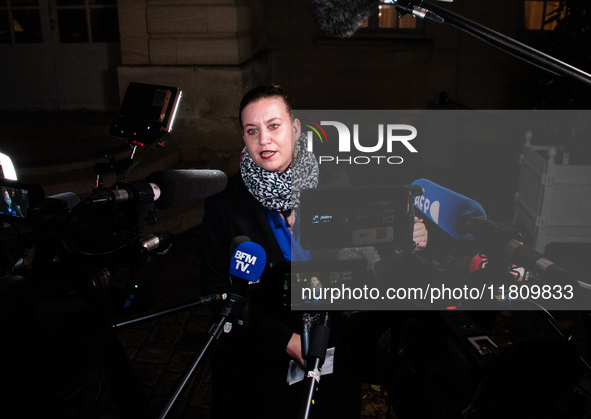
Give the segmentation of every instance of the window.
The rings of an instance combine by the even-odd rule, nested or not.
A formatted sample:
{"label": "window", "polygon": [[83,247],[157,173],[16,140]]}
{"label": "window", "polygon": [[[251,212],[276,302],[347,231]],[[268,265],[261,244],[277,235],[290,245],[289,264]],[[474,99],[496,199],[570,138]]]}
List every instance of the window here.
{"label": "window", "polygon": [[398,12],[393,4],[381,2],[376,10],[364,23],[357,32],[356,36],[363,37],[422,37],[424,25],[423,19],[417,18],[409,14],[402,15]]}
{"label": "window", "polygon": [[6,0],[0,0],[0,43],[39,43],[43,41],[41,24],[38,0],[13,0],[9,2]]}
{"label": "window", "polygon": [[541,31],[553,31],[557,24],[557,20],[565,17],[567,13],[564,0],[525,0],[524,5],[524,27],[526,30]]}
{"label": "window", "polygon": [[50,32],[59,28],[59,40],[64,43],[119,42],[119,30],[116,0],[0,0],[0,43],[36,43],[49,42],[51,37]]}
{"label": "window", "polygon": [[56,0],[58,17],[60,41],[65,43],[112,42],[117,42],[119,39],[118,20],[117,15],[116,0]]}

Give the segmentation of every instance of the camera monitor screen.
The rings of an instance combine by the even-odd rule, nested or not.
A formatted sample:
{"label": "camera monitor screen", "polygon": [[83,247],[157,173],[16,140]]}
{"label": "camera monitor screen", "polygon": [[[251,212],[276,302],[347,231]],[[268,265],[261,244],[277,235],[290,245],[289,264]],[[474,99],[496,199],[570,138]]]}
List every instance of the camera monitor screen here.
{"label": "camera monitor screen", "polygon": [[261,281],[266,293],[265,298],[281,299],[283,307],[289,307],[293,310],[304,310],[319,299],[319,293],[322,288],[339,287],[349,288],[365,282],[367,270],[367,262],[363,260],[311,260],[313,261],[289,262],[273,265],[264,273]]}
{"label": "camera monitor screen", "polygon": [[127,88],[119,114],[112,122],[109,134],[115,137],[123,138],[136,145],[152,144],[156,142],[161,143],[166,139],[171,130],[182,93],[178,87],[163,86],[131,82]]}
{"label": "camera monitor screen", "polygon": [[29,184],[4,178],[0,178],[0,191],[2,195],[0,202],[0,220],[5,221],[13,221],[19,218],[26,218],[30,207],[36,204],[44,198],[43,190],[40,185],[34,184]]}
{"label": "camera monitor screen", "polygon": [[304,249],[339,248],[363,246],[396,242],[401,239],[408,226],[409,219],[408,215],[412,208],[412,200],[407,187],[400,186],[359,187],[319,189],[306,189],[301,191],[300,198],[301,212],[300,216],[301,230],[300,243]]}

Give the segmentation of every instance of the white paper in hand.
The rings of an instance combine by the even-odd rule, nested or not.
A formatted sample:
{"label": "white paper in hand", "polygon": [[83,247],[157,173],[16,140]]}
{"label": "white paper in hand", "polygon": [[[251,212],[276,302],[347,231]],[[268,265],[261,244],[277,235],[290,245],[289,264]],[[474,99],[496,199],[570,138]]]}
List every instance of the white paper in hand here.
{"label": "white paper in hand", "polygon": [[[298,382],[303,380],[305,372],[302,366],[296,361],[292,359],[289,365],[287,377],[287,383],[291,385]],[[333,373],[334,361],[334,347],[327,349],[325,360],[321,370],[321,376]]]}

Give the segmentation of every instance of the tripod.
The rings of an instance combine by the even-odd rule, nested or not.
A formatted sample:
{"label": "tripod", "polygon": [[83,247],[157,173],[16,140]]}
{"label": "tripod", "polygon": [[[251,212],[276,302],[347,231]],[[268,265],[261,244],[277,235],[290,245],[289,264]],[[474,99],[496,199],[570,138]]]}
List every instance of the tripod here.
{"label": "tripod", "polygon": [[[217,321],[213,323],[208,331],[208,335],[205,343],[191,362],[181,378],[176,388],[159,417],[162,419],[166,418],[169,414],[177,400],[186,387],[189,381],[202,362],[206,354],[214,341],[220,337],[222,331],[229,333],[231,329],[231,325],[228,321],[232,315],[244,304],[244,297],[230,292],[224,299],[225,301],[224,305],[218,316]],[[216,301],[215,297],[210,296],[201,298],[197,301],[130,320],[116,324],[112,327],[117,328],[123,327],[158,318]]]}

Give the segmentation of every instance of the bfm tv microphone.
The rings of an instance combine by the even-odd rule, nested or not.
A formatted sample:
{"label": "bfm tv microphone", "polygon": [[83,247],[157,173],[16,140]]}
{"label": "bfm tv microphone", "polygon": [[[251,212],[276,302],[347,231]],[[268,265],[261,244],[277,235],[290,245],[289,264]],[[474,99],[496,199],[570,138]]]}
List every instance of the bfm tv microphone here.
{"label": "bfm tv microphone", "polygon": [[469,240],[475,239],[472,233],[466,223],[472,219],[486,220],[486,215],[484,209],[479,203],[460,194],[452,191],[430,181],[425,179],[419,179],[411,184],[422,187],[424,191],[423,195],[415,197],[415,207],[426,215],[430,219],[447,233],[456,239]]}
{"label": "bfm tv microphone", "polygon": [[251,242],[247,236],[238,236],[233,239],[231,245],[230,278],[233,290],[228,297],[220,313],[219,320],[212,324],[208,332],[209,337],[205,345],[192,364],[182,377],[180,384],[160,416],[163,419],[167,416],[176,400],[182,392],[191,377],[214,339],[218,339],[222,332],[230,333],[231,327],[231,323],[226,321],[229,315],[243,308],[244,298],[237,294],[240,292],[245,293],[247,281],[254,282],[258,281],[266,265],[266,255],[262,247],[255,243]]}
{"label": "bfm tv microphone", "polygon": [[[255,283],[259,280],[266,265],[266,254],[263,248],[256,243],[252,242],[248,236],[237,236],[232,240],[230,254],[231,252],[231,258],[229,271],[230,281],[232,288],[231,292],[235,295],[240,296],[244,296],[248,283]],[[201,297],[204,302],[208,303],[221,300],[226,300],[228,297],[226,293],[222,294],[215,293]]]}
{"label": "bfm tv microphone", "polygon": [[[266,254],[263,248],[258,244],[253,242],[246,236],[238,236],[232,240],[232,248],[235,249],[232,253],[229,272],[233,288],[240,288],[240,285],[244,284],[257,282],[260,278],[266,264]],[[235,279],[240,278],[241,280]]]}
{"label": "bfm tv microphone", "polygon": [[[233,239],[231,246],[231,256],[229,272],[231,285],[231,290],[221,311],[221,315],[225,318],[233,314],[239,314],[238,324],[247,324],[249,300],[245,296],[247,290],[247,286],[251,283],[256,283],[260,278],[266,265],[266,254],[263,248],[259,245],[251,241],[249,237],[245,236],[238,236]],[[225,328],[230,326],[225,326],[224,329],[228,332]],[[219,331],[216,332],[219,336]]]}

